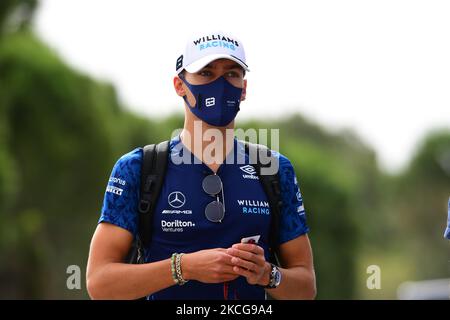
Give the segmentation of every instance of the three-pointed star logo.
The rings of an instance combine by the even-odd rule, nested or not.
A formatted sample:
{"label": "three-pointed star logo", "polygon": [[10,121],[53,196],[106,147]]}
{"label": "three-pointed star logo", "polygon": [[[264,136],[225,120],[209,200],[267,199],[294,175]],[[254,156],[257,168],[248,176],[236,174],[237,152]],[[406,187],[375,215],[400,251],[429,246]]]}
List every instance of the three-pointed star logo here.
{"label": "three-pointed star logo", "polygon": [[171,193],[170,193],[168,197],[168,204],[174,208],[178,208],[182,207],[185,203],[186,199],[183,193],[179,191],[175,191]]}

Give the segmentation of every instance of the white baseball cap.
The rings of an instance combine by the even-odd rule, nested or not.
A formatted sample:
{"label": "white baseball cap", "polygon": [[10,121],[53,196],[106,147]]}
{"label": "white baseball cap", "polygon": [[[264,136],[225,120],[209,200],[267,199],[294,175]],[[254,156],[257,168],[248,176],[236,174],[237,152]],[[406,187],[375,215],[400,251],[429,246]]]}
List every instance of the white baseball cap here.
{"label": "white baseball cap", "polygon": [[236,37],[220,32],[216,32],[212,33],[207,33],[198,35],[187,42],[184,52],[176,61],[176,73],[179,74],[183,69],[190,73],[194,73],[197,72],[211,62],[218,59],[224,58],[232,60],[239,64],[244,70],[249,71],[246,61],[244,48],[242,44]]}

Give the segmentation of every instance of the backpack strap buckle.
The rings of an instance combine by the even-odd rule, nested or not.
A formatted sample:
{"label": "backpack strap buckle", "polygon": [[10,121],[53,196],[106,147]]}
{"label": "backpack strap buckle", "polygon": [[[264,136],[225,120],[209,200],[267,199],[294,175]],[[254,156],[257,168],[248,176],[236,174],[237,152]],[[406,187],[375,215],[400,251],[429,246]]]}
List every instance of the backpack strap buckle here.
{"label": "backpack strap buckle", "polygon": [[139,208],[138,206],[139,211],[141,214],[145,214],[148,213],[151,207],[151,201],[149,200],[141,199],[139,203]]}

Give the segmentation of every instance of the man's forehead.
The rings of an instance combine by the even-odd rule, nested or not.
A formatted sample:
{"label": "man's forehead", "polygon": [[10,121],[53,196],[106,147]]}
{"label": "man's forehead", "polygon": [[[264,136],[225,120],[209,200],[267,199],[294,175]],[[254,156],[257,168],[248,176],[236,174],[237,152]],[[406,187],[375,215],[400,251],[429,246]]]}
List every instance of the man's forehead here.
{"label": "man's forehead", "polygon": [[237,68],[242,69],[242,68],[239,64],[232,60],[226,59],[219,59],[211,62],[204,67],[202,68],[216,68],[220,65],[224,65],[222,66],[226,69],[232,69]]}

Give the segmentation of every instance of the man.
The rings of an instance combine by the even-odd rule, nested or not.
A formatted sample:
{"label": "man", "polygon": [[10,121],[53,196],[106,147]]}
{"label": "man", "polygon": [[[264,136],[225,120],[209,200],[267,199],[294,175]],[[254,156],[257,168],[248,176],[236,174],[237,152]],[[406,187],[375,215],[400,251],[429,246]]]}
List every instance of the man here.
{"label": "man", "polygon": [[[272,153],[278,157],[283,206],[281,212],[277,253],[282,266],[278,267],[268,262],[268,241],[270,225],[270,210],[267,204],[267,197],[252,166],[227,160],[243,157],[247,164],[249,159],[241,142],[225,133],[234,129],[234,118],[239,110],[240,102],[245,100],[247,81],[244,77],[248,69],[242,44],[234,37],[222,33],[202,34],[187,43],[184,54],[177,60],[176,75],[173,82],[176,93],[184,99],[185,121],[182,132],[170,141],[168,165],[163,186],[154,212],[153,235],[149,246],[145,251],[145,264],[128,264],[123,262],[137,233],[140,169],[142,158],[142,148],[137,148],[121,157],[113,168],[105,196],[100,220],[91,243],[87,272],[87,289],[93,299],[132,299],[147,296],[151,299],[265,299],[267,292],[275,299],[311,299],[315,297],[315,278],[310,244],[301,195],[292,165],[287,158],[276,152]],[[209,130],[221,133],[222,139],[198,139],[198,127],[203,134]],[[256,236],[257,243],[241,243],[242,238]],[[215,147],[211,157],[204,154],[211,145]],[[190,161],[175,161],[179,156]]]}

